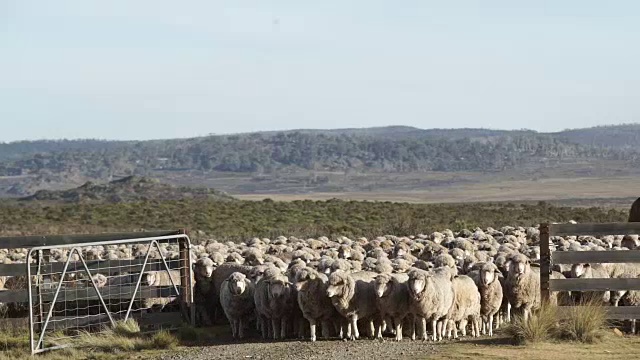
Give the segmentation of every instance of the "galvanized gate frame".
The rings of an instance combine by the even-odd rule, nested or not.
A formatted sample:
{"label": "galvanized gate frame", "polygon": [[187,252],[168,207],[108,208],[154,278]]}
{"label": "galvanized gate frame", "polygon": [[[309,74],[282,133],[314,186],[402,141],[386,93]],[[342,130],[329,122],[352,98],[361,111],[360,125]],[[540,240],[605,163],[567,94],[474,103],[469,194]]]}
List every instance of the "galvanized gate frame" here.
{"label": "galvanized gate frame", "polygon": [[[27,271],[29,306],[30,343],[32,354],[68,347],[71,345],[61,345],[44,348],[44,337],[53,313],[54,307],[63,284],[73,253],[77,253],[87,275],[91,281],[91,285],[96,292],[102,307],[107,315],[112,326],[115,322],[104,299],[82,254],[81,247],[130,244],[135,243],[150,242],[136,284],[135,289],[129,302],[124,321],[129,318],[136,296],[139,291],[143,275],[148,262],[153,245],[161,252],[161,248],[158,241],[176,239],[180,241],[180,252],[186,254],[180,259],[183,263],[181,269],[186,270],[186,275],[181,273],[181,286],[186,290],[182,293],[171,275],[169,266],[164,257],[161,258],[165,271],[169,273],[169,278],[177,296],[182,298],[181,305],[193,303],[191,287],[192,272],[191,261],[191,243],[187,233],[174,235],[153,237],[147,237],[76,244],[41,246],[31,248],[26,259],[30,259],[37,253],[37,273],[34,280],[31,269],[34,264],[26,262]],[[38,304],[42,306],[39,292],[41,279],[42,253],[46,250],[70,248],[68,258],[60,275],[51,305],[41,328],[36,342],[36,336],[34,307],[33,280],[38,291]],[[190,320],[193,324],[193,305],[191,310]],[[184,315],[184,306],[181,306]]]}

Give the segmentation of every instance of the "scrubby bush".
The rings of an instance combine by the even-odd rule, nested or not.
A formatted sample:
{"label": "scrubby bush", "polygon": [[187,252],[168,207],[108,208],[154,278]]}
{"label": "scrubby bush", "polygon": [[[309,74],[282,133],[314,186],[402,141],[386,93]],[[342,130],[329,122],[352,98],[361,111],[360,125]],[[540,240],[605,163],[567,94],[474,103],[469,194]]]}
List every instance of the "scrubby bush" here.
{"label": "scrubby bush", "polygon": [[543,222],[575,220],[579,222],[609,222],[626,221],[627,213],[623,211],[594,208],[575,208],[551,206],[543,202],[532,204],[498,203],[440,204],[413,204],[388,202],[346,201],[332,199],[327,201],[240,201],[226,202],[193,200],[107,204],[80,204],[48,205],[30,204],[0,206],[0,234],[15,235],[110,232],[161,229],[174,229],[180,227],[204,231],[221,240],[243,240],[254,237],[276,237],[280,235],[303,237],[331,236],[368,237],[390,234],[401,236],[438,231],[447,228],[457,231],[463,228],[512,226],[530,226]]}

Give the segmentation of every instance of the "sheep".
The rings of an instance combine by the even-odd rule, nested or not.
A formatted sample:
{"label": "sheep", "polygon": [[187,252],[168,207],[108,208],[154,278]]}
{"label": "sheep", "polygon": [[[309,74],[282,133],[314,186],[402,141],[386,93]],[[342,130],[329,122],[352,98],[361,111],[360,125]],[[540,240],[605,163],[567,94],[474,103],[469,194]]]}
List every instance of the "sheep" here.
{"label": "sheep", "polygon": [[[305,319],[308,320],[310,327],[310,341],[316,342],[316,329],[317,323],[321,325],[322,336],[326,339],[329,337],[331,325],[342,325],[338,318],[340,316],[326,293],[328,282],[327,276],[310,267],[305,267],[296,273],[295,280],[295,284],[297,291],[297,303]],[[342,327],[340,327],[340,334],[342,338]]]}
{"label": "sheep", "polygon": [[474,279],[480,293],[481,299],[481,308],[480,312],[483,322],[482,334],[488,333],[489,336],[493,336],[493,325],[494,317],[499,311],[503,302],[503,289],[499,279],[501,273],[495,264],[491,263],[484,263],[480,269],[478,278]]}
{"label": "sheep", "polygon": [[[458,329],[462,331],[462,336],[466,336],[466,324],[470,318],[472,322],[472,336],[476,337],[480,336],[480,328],[479,324],[481,309],[481,295],[474,281],[469,276],[463,275],[453,277],[452,283],[454,294],[454,300],[447,316],[449,323],[447,330],[447,337],[450,338],[453,331],[454,338],[458,338]],[[460,324],[456,328],[456,323]]]}
{"label": "sheep", "polygon": [[[611,298],[611,306],[640,306],[640,291],[634,290],[620,290],[616,291],[612,291]],[[631,333],[634,334],[636,333],[636,319],[629,319],[631,326]],[[620,275],[620,278],[625,278],[629,279],[638,278],[635,274],[628,273]]]}
{"label": "sheep", "polygon": [[256,312],[260,319],[262,335],[265,340],[268,336],[269,332],[267,320],[271,321],[271,333],[274,340],[286,338],[287,323],[293,310],[292,285],[287,277],[271,266],[265,271],[264,275],[256,285],[254,295]]}
{"label": "sheep", "polygon": [[193,289],[194,304],[197,322],[199,324],[207,326],[211,325],[215,319],[216,305],[214,301],[213,307],[210,312],[211,305],[211,301],[215,299],[216,293],[213,283],[213,275],[215,268],[215,263],[209,257],[202,257],[193,264],[193,270],[195,281]]}
{"label": "sheep", "polygon": [[531,268],[529,259],[520,253],[511,257],[508,275],[505,281],[505,294],[513,310],[523,315],[523,319],[526,324],[532,311],[539,309],[541,304],[540,287],[540,276],[539,272]]}
{"label": "sheep", "polygon": [[[572,265],[571,274],[571,278],[583,278],[587,279],[594,278],[609,278],[609,274],[606,268],[600,264],[595,264],[581,263]],[[610,300],[610,291],[604,291],[602,292],[576,292],[573,300],[577,302],[584,301],[585,298],[594,300],[599,299],[607,304]]]}
{"label": "sheep", "polygon": [[[410,315],[410,299],[409,290],[407,286],[408,275],[404,274],[378,274],[374,280],[377,299],[376,304],[381,318],[385,318],[390,317],[393,321],[396,333],[395,340],[401,342],[403,333],[402,328],[404,319]],[[382,325],[379,323],[377,337],[382,339]]]}
{"label": "sheep", "polygon": [[339,270],[341,271],[348,272],[352,270],[352,264],[348,261],[344,259],[337,259],[331,263],[331,267],[330,271],[331,273]]}
{"label": "sheep", "polygon": [[254,284],[243,274],[239,272],[234,272],[224,281],[220,289],[220,302],[223,310],[230,324],[232,335],[234,339],[243,339],[245,336],[244,330],[254,311]]}
{"label": "sheep", "polygon": [[328,280],[329,282],[326,293],[331,300],[333,305],[340,314],[349,320],[350,326],[348,329],[347,337],[352,340],[359,339],[360,335],[357,324],[358,320],[368,320],[370,329],[370,335],[373,336],[375,331],[374,322],[378,321],[378,313],[375,298],[375,293],[373,283],[376,274],[372,272],[367,272],[363,271],[354,273],[348,273],[338,270],[330,275]]}
{"label": "sheep", "polygon": [[442,268],[429,272],[417,269],[409,271],[408,288],[412,299],[410,309],[412,313],[422,318],[423,332],[423,340],[426,340],[426,321],[431,321],[432,337],[433,341],[442,340],[443,335],[442,320],[446,325],[447,318],[455,297],[452,282],[452,274],[447,270]]}
{"label": "sheep", "polygon": [[171,285],[179,286],[181,283],[180,270],[161,270],[159,271],[148,271],[143,274],[141,282],[141,286],[173,286]]}
{"label": "sheep", "polygon": [[445,267],[447,267],[453,270],[453,274],[456,275],[458,274],[457,263],[456,261],[451,255],[447,254],[441,254],[437,256],[436,256],[433,262],[436,268]]}

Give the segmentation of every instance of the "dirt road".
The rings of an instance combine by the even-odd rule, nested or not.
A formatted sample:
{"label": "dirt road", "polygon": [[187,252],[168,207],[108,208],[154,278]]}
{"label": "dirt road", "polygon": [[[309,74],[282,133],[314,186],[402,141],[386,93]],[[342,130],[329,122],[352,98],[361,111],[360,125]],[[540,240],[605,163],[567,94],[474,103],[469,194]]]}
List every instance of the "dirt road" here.
{"label": "dirt road", "polygon": [[384,342],[369,340],[360,340],[353,342],[333,340],[329,341],[319,341],[315,343],[300,341],[228,344],[224,344],[202,347],[184,348],[173,354],[160,356],[161,360],[194,360],[227,359],[254,359],[258,360],[277,359],[284,359],[327,360],[331,359],[342,360],[371,359],[425,359],[436,353],[438,345],[427,342],[407,340],[399,343],[389,340]]}

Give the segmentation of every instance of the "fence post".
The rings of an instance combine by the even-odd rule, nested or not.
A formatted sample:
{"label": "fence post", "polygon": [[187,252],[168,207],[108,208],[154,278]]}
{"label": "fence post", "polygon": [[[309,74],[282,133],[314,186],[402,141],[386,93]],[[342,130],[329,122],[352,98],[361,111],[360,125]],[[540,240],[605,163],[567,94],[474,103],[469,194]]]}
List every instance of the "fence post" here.
{"label": "fence post", "polygon": [[181,238],[179,242],[180,262],[180,271],[181,287],[180,292],[181,300],[180,298],[181,309],[185,318],[189,317],[189,321],[192,326],[195,324],[195,308],[193,305],[192,282],[191,253],[190,244],[188,238],[188,231],[185,229],[180,229],[179,232],[187,236],[187,238]]}
{"label": "fence post", "polygon": [[540,231],[540,252],[541,256],[540,263],[540,282],[541,300],[543,304],[548,304],[550,299],[550,294],[549,281],[551,270],[551,253],[549,244],[550,236],[550,225],[546,223],[540,225],[539,229]]}

